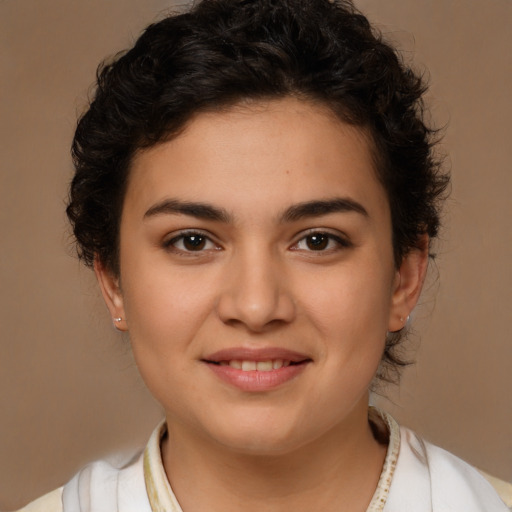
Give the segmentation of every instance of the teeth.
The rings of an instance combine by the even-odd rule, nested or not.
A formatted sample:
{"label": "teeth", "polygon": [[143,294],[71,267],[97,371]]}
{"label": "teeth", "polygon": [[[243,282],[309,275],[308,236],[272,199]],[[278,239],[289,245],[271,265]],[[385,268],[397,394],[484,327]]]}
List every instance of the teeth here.
{"label": "teeth", "polygon": [[278,369],[282,367],[286,367],[290,365],[290,361],[281,360],[280,358],[275,360],[271,360],[261,361],[239,360],[221,361],[220,364],[222,366],[229,366],[235,369],[246,371],[270,371],[274,369]]}
{"label": "teeth", "polygon": [[273,365],[271,360],[267,360],[269,361],[261,361],[256,363],[256,369],[259,371],[269,371],[273,369]]}
{"label": "teeth", "polygon": [[256,370],[257,366],[257,363],[254,361],[242,361],[242,370],[245,371],[252,371]]}

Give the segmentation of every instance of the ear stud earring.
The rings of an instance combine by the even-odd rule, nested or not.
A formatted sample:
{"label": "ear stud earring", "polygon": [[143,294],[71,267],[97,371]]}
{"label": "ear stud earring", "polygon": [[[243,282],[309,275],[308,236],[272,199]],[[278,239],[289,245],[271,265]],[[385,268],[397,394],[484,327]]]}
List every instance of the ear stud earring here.
{"label": "ear stud earring", "polygon": [[408,315],[406,319],[405,318],[405,322],[403,317],[400,317],[400,322],[405,325],[404,326],[404,328],[407,323],[408,323],[410,319],[410,315]]}
{"label": "ear stud earring", "polygon": [[113,321],[113,325],[114,329],[118,331],[122,331],[116,324],[122,321],[122,317],[117,317],[112,319]]}
{"label": "ear stud earring", "polygon": [[402,331],[406,326],[408,323],[410,319],[410,315],[409,314],[405,320],[404,319],[401,315],[399,318],[400,322],[402,325],[402,327],[395,331],[388,331],[388,334],[398,333]]}

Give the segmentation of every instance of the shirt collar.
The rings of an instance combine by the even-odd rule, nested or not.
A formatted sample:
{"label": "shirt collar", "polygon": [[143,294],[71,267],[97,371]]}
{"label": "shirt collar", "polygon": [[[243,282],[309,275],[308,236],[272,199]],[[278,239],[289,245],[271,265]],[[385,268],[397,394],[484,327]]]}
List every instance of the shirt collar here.
{"label": "shirt collar", "polygon": [[[149,500],[153,512],[183,512],[173,492],[166,475],[161,456],[161,442],[167,433],[167,426],[163,420],[153,432],[144,452],[144,477]],[[369,407],[369,420],[376,430],[388,436],[388,447],[382,471],[374,494],[366,512],[379,512],[383,511],[388,496],[400,449],[400,429],[396,421],[388,414],[374,407]]]}

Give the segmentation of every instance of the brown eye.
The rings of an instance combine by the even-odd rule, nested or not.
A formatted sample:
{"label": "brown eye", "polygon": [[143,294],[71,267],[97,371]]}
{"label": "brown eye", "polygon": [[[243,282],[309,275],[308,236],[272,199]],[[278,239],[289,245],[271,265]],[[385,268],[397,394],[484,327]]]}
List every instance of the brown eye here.
{"label": "brown eye", "polygon": [[198,232],[184,232],[179,235],[164,243],[165,248],[179,253],[189,253],[207,251],[213,250],[218,248],[214,242],[206,235]]}
{"label": "brown eye", "polygon": [[316,234],[309,235],[305,238],[306,246],[311,250],[315,251],[319,251],[323,250],[327,248],[329,244],[330,238],[329,236],[323,233],[314,233]]}
{"label": "brown eye", "polygon": [[331,253],[338,250],[349,249],[353,245],[347,238],[327,232],[321,231],[314,231],[307,234],[296,243],[292,248],[292,250],[299,250],[308,252]]}
{"label": "brown eye", "polygon": [[186,250],[191,251],[199,251],[204,249],[206,245],[207,239],[206,237],[199,235],[195,234],[193,235],[189,235],[183,236],[183,245]]}

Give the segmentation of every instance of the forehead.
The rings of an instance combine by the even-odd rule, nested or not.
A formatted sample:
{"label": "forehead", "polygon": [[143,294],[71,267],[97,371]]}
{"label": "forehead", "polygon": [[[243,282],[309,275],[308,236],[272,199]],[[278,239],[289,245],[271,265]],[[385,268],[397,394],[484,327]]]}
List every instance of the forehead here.
{"label": "forehead", "polygon": [[342,122],[327,108],[321,105],[288,98],[286,99],[240,105],[221,112],[200,113],[194,117],[177,137],[137,154],[133,160],[125,204],[141,210],[170,197],[194,201],[207,201],[243,212],[259,207],[267,212],[280,210],[290,204],[335,196],[346,196],[368,204],[368,208],[387,209],[385,193],[376,176],[373,150],[369,135],[362,129]]}

